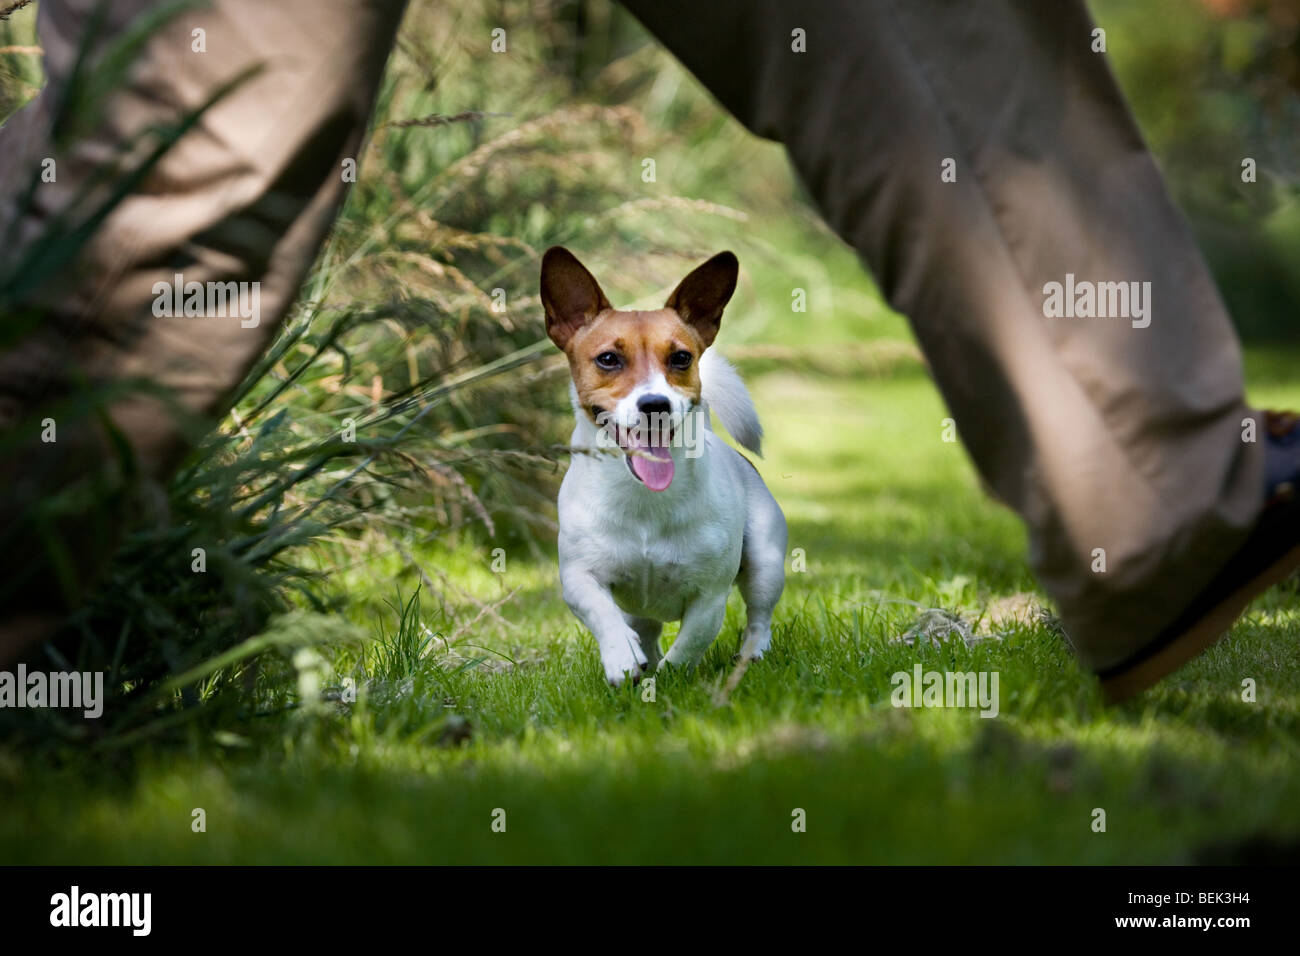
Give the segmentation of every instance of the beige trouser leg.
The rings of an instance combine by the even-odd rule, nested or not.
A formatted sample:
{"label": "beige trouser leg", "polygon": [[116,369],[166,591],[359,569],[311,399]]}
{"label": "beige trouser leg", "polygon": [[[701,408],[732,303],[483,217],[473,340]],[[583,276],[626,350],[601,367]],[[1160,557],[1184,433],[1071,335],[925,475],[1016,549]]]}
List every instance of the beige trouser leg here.
{"label": "beige trouser leg", "polygon": [[[1079,0],[712,0],[625,0],[626,4],[752,131],[782,141],[829,222],[867,260],[893,307],[909,316],[971,456],[990,485],[1027,522],[1033,566],[1061,613],[1082,662],[1098,671],[1121,664],[1135,654],[1195,596],[1244,537],[1263,507],[1261,446],[1241,441],[1246,416],[1238,341],[1189,230],[1172,204],[1101,54],[1092,52],[1093,25]],[[1151,282],[1150,325],[1140,328],[1122,318],[1046,318],[1044,287],[1075,280]],[[939,441],[938,422],[916,441]],[[796,30],[803,30],[807,52],[795,52]],[[941,176],[949,159],[957,181]]]}
{"label": "beige trouser leg", "polygon": [[[343,160],[357,158],[383,68],[404,7],[404,0],[221,0],[184,12],[155,32],[135,55],[127,82],[107,95],[99,121],[61,146],[50,129],[93,9],[102,5],[107,17],[95,40],[102,52],[157,0],[42,0],[38,26],[49,84],[33,103],[0,129],[0,235],[7,263],[20,261],[65,208],[83,216],[106,191],[78,198],[80,191],[141,132],[197,109],[220,86],[256,64],[262,70],[211,108],[95,233],[72,268],[8,304],[0,364],[0,603],[0,661],[41,635],[88,584],[115,541],[128,501],[111,493],[122,471],[111,435],[83,411],[60,404],[77,380],[106,383],[141,380],[172,395],[176,407],[138,394],[112,403],[110,414],[142,475],[162,478],[175,465],[193,434],[181,424],[203,427],[265,348],[291,303],[345,194]],[[154,286],[178,274],[187,282],[260,282],[257,324],[247,317],[156,316]],[[38,526],[29,509],[44,494],[90,475],[103,479],[95,505]],[[21,197],[45,158],[54,159],[55,181],[37,183],[29,204]],[[41,419],[54,417],[57,442],[40,441]]]}

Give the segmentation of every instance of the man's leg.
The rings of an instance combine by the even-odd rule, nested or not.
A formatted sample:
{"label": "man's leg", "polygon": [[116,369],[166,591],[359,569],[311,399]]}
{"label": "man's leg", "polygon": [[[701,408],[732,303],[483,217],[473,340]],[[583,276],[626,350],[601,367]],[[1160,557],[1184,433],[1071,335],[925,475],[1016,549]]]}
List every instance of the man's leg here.
{"label": "man's leg", "polygon": [[[1243,442],[1243,420],[1256,417],[1244,402],[1239,344],[1203,260],[1164,186],[1101,54],[1093,52],[1093,24],[1080,0],[811,0],[797,5],[778,0],[624,0],[627,6],[754,132],[782,142],[829,222],[868,261],[890,303],[909,318],[980,473],[1029,526],[1031,563],[1058,606],[1077,655],[1096,672],[1126,666],[1195,598],[1253,527],[1265,503],[1261,445]],[[1048,283],[1124,283],[1130,318],[1049,317]]]}
{"label": "man's leg", "polygon": [[[104,491],[122,476],[103,474],[94,505],[41,526],[30,509],[51,493],[101,471],[115,458],[114,440],[94,417],[70,410],[65,402],[89,384],[142,380],[171,393],[178,409],[142,394],[112,402],[108,412],[141,475],[162,479],[187,448],[178,413],[209,421],[267,345],[291,303],[345,195],[344,160],[357,159],[382,72],[404,8],[404,0],[221,0],[181,13],[152,35],[135,55],[127,81],[108,95],[95,125],[59,150],[50,128],[96,6],[106,13],[95,43],[101,52],[159,4],[156,0],[43,0],[38,25],[49,83],[37,99],[0,129],[0,233],[8,262],[19,261],[93,177],[149,126],[173,124],[251,66],[262,70],[212,107],[114,211],[81,251],[73,270],[27,295],[11,312],[38,316],[34,330],[7,328],[0,358],[0,488],[0,662],[45,635],[100,569],[120,529],[125,501]],[[259,282],[258,316],[155,316],[155,283],[172,284],[177,274],[186,282]],[[53,158],[56,179],[36,185],[30,204],[22,198],[32,172]],[[58,440],[41,441],[41,418],[53,415]]]}

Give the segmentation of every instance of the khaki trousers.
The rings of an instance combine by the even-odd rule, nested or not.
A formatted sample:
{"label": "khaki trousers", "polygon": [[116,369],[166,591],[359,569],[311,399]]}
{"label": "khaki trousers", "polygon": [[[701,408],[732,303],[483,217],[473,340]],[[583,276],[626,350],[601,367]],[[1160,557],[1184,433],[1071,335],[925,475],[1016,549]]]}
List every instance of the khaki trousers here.
{"label": "khaki trousers", "polygon": [[[781,141],[829,224],[864,257],[892,305],[909,318],[974,462],[995,493],[1025,520],[1033,569],[1058,605],[1071,642],[1085,665],[1101,672],[1131,660],[1204,586],[1255,522],[1263,506],[1262,451],[1242,438],[1245,406],[1238,340],[1189,230],[1171,201],[1101,54],[1093,53],[1093,25],[1079,0],[626,0],[626,5],[754,133]],[[258,354],[292,298],[342,195],[338,165],[357,145],[401,8],[395,3],[217,0],[214,12],[187,15],[148,44],[129,89],[112,97],[106,127],[72,147],[71,180],[43,204],[68,194],[110,143],[161,112],[196,105],[215,83],[257,60],[270,70],[228,97],[163,164],[149,193],[129,199],[100,235],[56,310],[81,316],[95,335],[69,335],[62,357],[102,375],[144,375],[177,389],[184,406],[206,416],[221,411],[223,395]],[[152,283],[169,278],[178,264],[207,276],[262,280],[263,314],[259,329],[215,328],[201,340],[147,314]],[[44,0],[41,25],[53,85],[64,73],[88,2]],[[164,474],[181,439],[158,415],[139,412],[121,423],[149,466]],[[1073,293],[1090,285],[1124,315],[1110,318],[1057,316],[1048,297],[1052,282]],[[39,157],[46,146],[39,102],[0,133],[4,154]],[[38,338],[5,357],[0,376],[6,386],[29,369]],[[200,16],[222,57],[203,61],[185,52]],[[150,4],[145,0],[116,0],[115,20]],[[121,346],[117,332],[137,326],[145,332]]]}

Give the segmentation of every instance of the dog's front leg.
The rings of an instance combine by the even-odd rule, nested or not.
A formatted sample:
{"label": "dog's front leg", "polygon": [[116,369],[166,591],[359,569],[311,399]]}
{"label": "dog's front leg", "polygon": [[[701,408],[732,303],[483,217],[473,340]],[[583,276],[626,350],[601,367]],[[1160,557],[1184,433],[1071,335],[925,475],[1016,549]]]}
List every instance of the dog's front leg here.
{"label": "dog's front leg", "polygon": [[678,635],[660,665],[691,666],[697,664],[719,633],[724,622],[727,599],[730,587],[716,592],[701,594],[686,608]]}
{"label": "dog's front leg", "polygon": [[597,643],[606,678],[612,686],[619,686],[629,674],[635,682],[647,667],[647,659],[641,648],[639,635],[626,621],[607,587],[587,570],[561,569],[561,583],[564,600],[572,611],[593,635]]}

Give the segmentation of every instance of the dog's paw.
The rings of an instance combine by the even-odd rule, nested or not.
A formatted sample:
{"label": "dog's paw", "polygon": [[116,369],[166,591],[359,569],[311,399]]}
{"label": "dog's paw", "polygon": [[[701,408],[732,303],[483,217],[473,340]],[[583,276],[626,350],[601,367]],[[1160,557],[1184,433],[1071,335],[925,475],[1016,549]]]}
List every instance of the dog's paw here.
{"label": "dog's paw", "polygon": [[638,635],[629,627],[626,634],[616,636],[602,646],[601,657],[606,678],[612,687],[618,687],[629,678],[636,684],[648,667],[647,659],[640,645]]}
{"label": "dog's paw", "polygon": [[765,652],[770,648],[772,637],[770,629],[756,630],[747,629],[743,637],[737,657],[752,660],[761,660]]}

